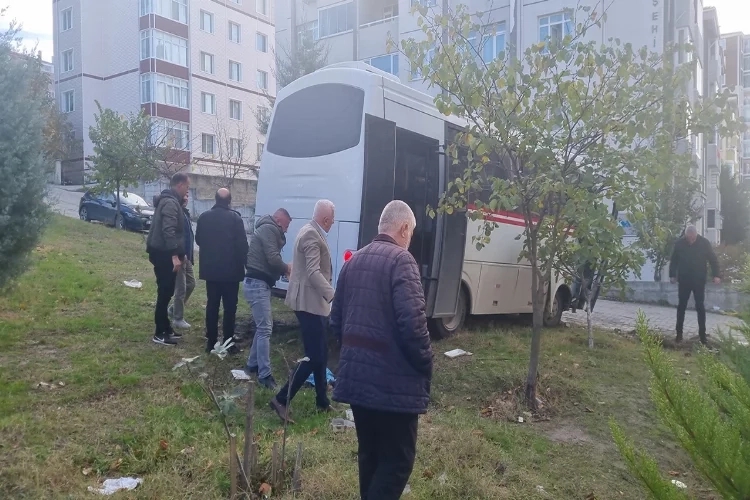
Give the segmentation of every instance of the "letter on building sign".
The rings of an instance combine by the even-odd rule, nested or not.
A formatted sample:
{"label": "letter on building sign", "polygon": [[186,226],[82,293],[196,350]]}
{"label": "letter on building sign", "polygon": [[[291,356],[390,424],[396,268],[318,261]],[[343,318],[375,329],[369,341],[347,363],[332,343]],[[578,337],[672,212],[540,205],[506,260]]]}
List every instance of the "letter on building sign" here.
{"label": "letter on building sign", "polygon": [[651,18],[652,21],[651,32],[653,36],[653,48],[656,49],[657,45],[659,30],[659,24],[660,10],[658,10],[660,6],[660,0],[652,0],[652,4],[655,9],[652,13]]}

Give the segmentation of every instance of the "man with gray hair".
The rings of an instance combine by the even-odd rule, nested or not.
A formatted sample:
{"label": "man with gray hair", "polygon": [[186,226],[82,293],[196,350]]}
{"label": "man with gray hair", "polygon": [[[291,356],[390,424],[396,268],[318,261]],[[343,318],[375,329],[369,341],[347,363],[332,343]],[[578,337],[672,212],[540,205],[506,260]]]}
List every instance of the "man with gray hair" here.
{"label": "man with gray hair", "polygon": [[319,200],[315,205],[311,222],[303,226],[298,233],[294,246],[291,274],[285,304],[295,311],[300,326],[306,359],[300,363],[293,376],[270,402],[270,406],[283,420],[288,418],[287,406],[312,373],[316,392],[316,405],[319,411],[330,411],[330,402],[327,395],[327,360],[326,319],[330,313],[330,304],[334,296],[334,290],[332,284],[332,265],[331,256],[326,237],[334,223],[334,204],[328,200]]}
{"label": "man with gray hair", "polygon": [[355,253],[344,266],[338,278],[331,316],[331,327],[342,347],[337,380],[333,395],[334,400],[350,404],[354,415],[359,446],[358,450],[360,497],[366,500],[394,500],[400,498],[413,468],[416,450],[418,415],[426,412],[429,400],[432,371],[432,352],[427,326],[424,295],[418,264],[408,250],[416,225],[414,214],[406,203],[397,200],[389,203],[382,212],[379,224],[379,234],[371,243]]}
{"label": "man with gray hair", "polygon": [[707,268],[710,263],[714,284],[720,284],[719,263],[709,241],[705,238],[699,235],[694,225],[690,225],[686,228],[684,236],[677,241],[670,261],[669,274],[672,283],[678,283],[678,305],[676,331],[676,341],[680,343],[683,339],[683,327],[685,314],[690,295],[693,295],[699,323],[699,335],[701,343],[706,345],[706,316],[704,300],[707,277]]}

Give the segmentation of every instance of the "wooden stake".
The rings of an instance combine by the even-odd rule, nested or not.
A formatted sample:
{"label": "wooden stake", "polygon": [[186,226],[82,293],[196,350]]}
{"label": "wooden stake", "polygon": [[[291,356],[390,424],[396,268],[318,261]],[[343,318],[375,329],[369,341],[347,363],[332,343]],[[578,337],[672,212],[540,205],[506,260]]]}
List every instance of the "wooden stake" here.
{"label": "wooden stake", "polygon": [[230,499],[235,499],[237,494],[237,466],[236,437],[234,434],[230,434]]}
{"label": "wooden stake", "polygon": [[301,492],[301,478],[302,456],[302,443],[298,442],[295,464],[293,473],[292,486],[292,492]]}
{"label": "wooden stake", "polygon": [[252,462],[251,458],[253,441],[254,441],[254,430],[253,426],[254,408],[255,401],[254,394],[254,381],[249,381],[247,401],[245,434],[244,437],[243,464],[243,469],[248,478],[252,477],[254,474],[254,468],[252,468]]}
{"label": "wooden stake", "polygon": [[272,464],[271,477],[272,485],[275,489],[278,485],[278,472],[279,450],[278,443],[274,442],[272,450]]}

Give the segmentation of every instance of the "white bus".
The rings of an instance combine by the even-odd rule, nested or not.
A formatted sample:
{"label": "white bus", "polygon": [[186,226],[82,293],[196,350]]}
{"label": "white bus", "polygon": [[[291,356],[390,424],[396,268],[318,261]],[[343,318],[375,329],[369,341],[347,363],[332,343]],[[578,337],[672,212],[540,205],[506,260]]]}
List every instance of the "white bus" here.
{"label": "white bus", "polygon": [[[287,262],[291,259],[292,244],[300,227],[311,217],[315,202],[323,198],[332,200],[336,207],[336,222],[327,236],[333,260],[334,284],[343,265],[353,252],[369,243],[376,235],[380,213],[389,200],[400,199],[409,204],[418,220],[410,251],[420,266],[432,333],[439,339],[460,329],[467,315],[531,314],[531,269],[528,262],[518,261],[523,243],[515,238],[523,231],[523,217],[516,214],[503,212],[486,213],[486,217],[498,223],[487,246],[478,251],[472,239],[483,223],[469,220],[464,212],[428,218],[425,207],[435,207],[450,178],[449,170],[457,171],[441,152],[464,126],[455,117],[446,117],[438,112],[431,97],[401,84],[397,78],[363,63],[342,63],[328,66],[297,80],[278,92],[261,162],[257,193],[256,216],[273,213],[279,207],[287,208],[292,217],[283,256]],[[551,283],[547,296],[552,299],[545,321],[549,325],[558,325],[563,311],[571,306],[571,289],[564,283]],[[277,282],[277,288],[286,290],[286,282]]]}

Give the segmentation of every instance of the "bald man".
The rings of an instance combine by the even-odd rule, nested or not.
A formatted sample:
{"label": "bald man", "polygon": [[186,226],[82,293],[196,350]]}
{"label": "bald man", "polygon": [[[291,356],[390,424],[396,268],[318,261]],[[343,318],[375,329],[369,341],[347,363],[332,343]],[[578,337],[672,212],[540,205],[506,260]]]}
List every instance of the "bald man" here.
{"label": "bald man", "polygon": [[206,352],[211,352],[218,339],[218,330],[219,310],[222,303],[224,308],[223,325],[223,342],[231,339],[234,334],[236,313],[240,283],[244,278],[245,270],[244,265],[248,247],[244,224],[239,213],[231,209],[231,193],[227,188],[220,188],[215,195],[215,204],[212,209],[201,214],[197,223],[196,242],[199,246],[199,279],[206,281],[207,298],[206,311]]}
{"label": "bald man", "polygon": [[699,337],[702,344],[707,344],[706,329],[706,315],[704,301],[708,267],[710,265],[714,284],[720,284],[719,263],[710,243],[707,239],[699,235],[695,226],[690,225],[686,228],[684,236],[677,241],[670,261],[669,274],[672,283],[678,283],[678,305],[676,331],[676,341],[680,342],[683,338],[683,325],[688,302],[691,295],[693,295],[699,323]]}

